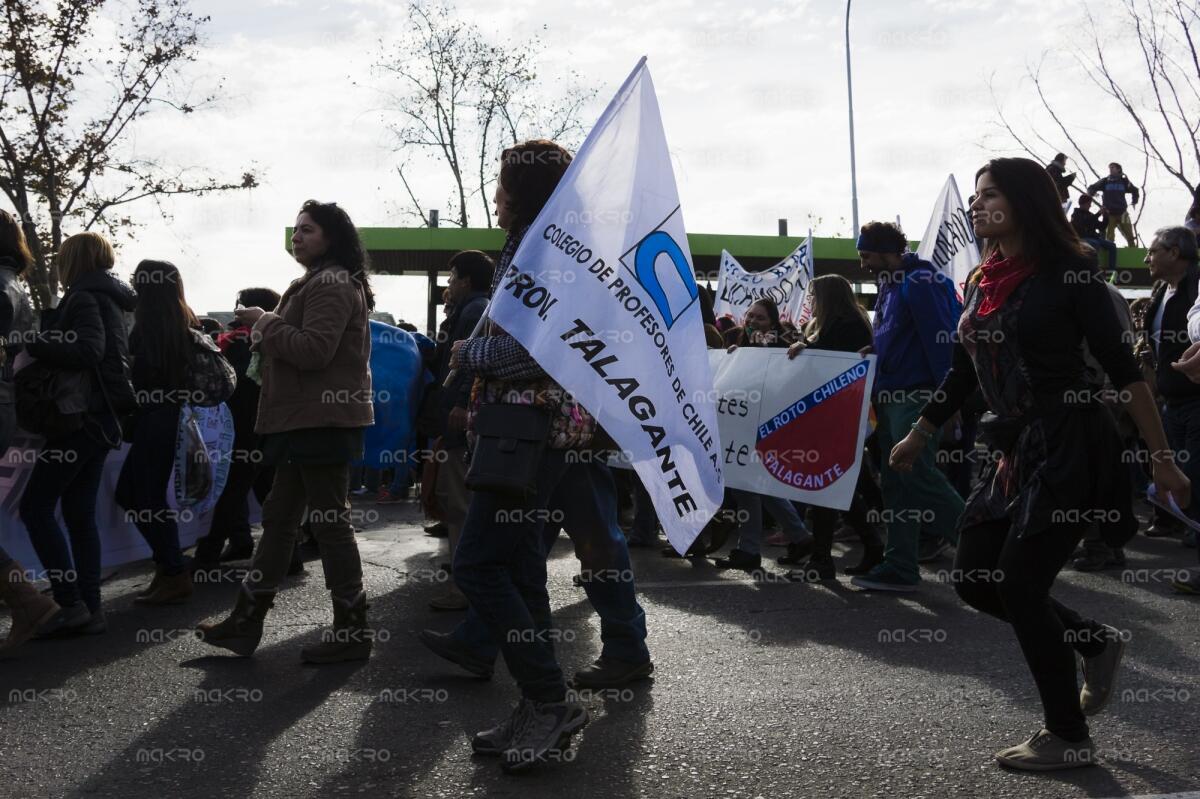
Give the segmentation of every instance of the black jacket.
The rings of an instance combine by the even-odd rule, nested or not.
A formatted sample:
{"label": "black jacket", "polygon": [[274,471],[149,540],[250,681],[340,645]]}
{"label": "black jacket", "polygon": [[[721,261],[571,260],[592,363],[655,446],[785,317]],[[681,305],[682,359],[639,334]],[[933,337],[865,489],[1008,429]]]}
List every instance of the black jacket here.
{"label": "black jacket", "polygon": [[137,405],[131,379],[131,367],[124,313],[134,311],[137,295],[131,287],[108,272],[89,272],[79,277],[63,296],[58,308],[43,310],[41,331],[26,349],[36,359],[69,369],[86,370],[97,369],[99,382],[94,378],[92,391],[89,407],[90,422],[101,426],[105,440],[120,440],[119,417],[136,410]]}
{"label": "black jacket", "polygon": [[[1168,404],[1200,398],[1200,384],[1193,383],[1187,376],[1171,367],[1171,363],[1177,360],[1190,345],[1187,329],[1187,313],[1197,299],[1200,270],[1196,266],[1190,266],[1179,284],[1173,296],[1168,300],[1163,314],[1160,344],[1156,351],[1150,346],[1155,359],[1156,383],[1158,391]],[[1138,331],[1149,343],[1151,326],[1168,287],[1167,283],[1160,281],[1155,286]]]}
{"label": "black jacket", "polygon": [[870,326],[861,320],[846,316],[837,320],[826,329],[819,331],[818,335],[806,341],[807,347],[811,349],[845,352],[858,352],[872,344],[872,332]]}
{"label": "black jacket", "polygon": [[443,437],[443,446],[449,448],[465,446],[465,431],[448,431],[447,421],[452,408],[467,408],[475,375],[462,368],[457,372],[454,380],[447,386],[442,386],[450,372],[449,361],[452,343],[469,337],[488,306],[488,296],[486,292],[473,292],[460,303],[448,319],[445,328],[445,336],[438,342],[432,370],[436,379],[430,387],[437,392],[437,429]]}
{"label": "black jacket", "polygon": [[1082,207],[1076,207],[1072,212],[1070,223],[1079,237],[1084,239],[1091,238],[1103,238],[1104,226],[1100,216]]}

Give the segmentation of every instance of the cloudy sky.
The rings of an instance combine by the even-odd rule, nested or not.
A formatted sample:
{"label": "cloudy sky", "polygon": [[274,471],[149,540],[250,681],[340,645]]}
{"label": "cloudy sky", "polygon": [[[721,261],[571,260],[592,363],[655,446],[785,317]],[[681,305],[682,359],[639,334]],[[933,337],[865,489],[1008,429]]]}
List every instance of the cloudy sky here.
{"label": "cloudy sky", "polygon": [[[657,89],[687,226],[692,233],[775,234],[777,218],[787,217],[794,235],[811,225],[819,235],[850,235],[850,187],[843,32],[845,5],[838,0],[783,2],[703,0],[558,0],[553,2],[459,0],[458,11],[500,41],[523,38],[545,26],[541,74],[553,77],[574,69],[599,94],[582,115],[588,128],[639,57],[646,54]],[[182,166],[202,167],[221,177],[257,170],[262,185],[253,191],[171,202],[172,224],[161,223],[152,204],[131,210],[148,226],[121,250],[126,273],[142,256],[172,259],[183,268],[191,304],[202,312],[231,309],[236,288],[257,283],[283,288],[298,269],[283,250],[284,229],[306,197],[339,201],[363,227],[412,224],[401,216],[404,197],[385,127],[380,78],[369,69],[380,40],[391,41],[405,28],[405,5],[387,0],[195,0],[195,10],[211,17],[202,54],[190,73],[199,83],[223,78],[222,101],[187,118],[165,112],[147,117],[128,146]],[[1132,177],[1150,188],[1142,231],[1179,220],[1187,203],[1186,192],[1158,174],[1144,176],[1141,157],[1121,141],[1133,138],[1129,125],[1089,89],[1064,53],[1079,37],[1083,3],[1070,0],[858,0],[851,16],[860,219],[900,217],[911,238],[919,238],[946,174],[955,173],[965,196],[976,168],[993,154],[1020,154],[1012,140],[998,134],[988,79],[1016,122],[1028,125],[1033,94],[1021,75],[1045,54],[1052,95],[1093,161],[1121,159]],[[424,281],[380,278],[380,309],[423,321]],[[437,164],[414,173],[423,204],[446,212],[448,186]],[[1136,71],[1137,50],[1115,33],[1105,40],[1109,59]],[[1094,0],[1087,5],[1100,14],[1112,0]]]}

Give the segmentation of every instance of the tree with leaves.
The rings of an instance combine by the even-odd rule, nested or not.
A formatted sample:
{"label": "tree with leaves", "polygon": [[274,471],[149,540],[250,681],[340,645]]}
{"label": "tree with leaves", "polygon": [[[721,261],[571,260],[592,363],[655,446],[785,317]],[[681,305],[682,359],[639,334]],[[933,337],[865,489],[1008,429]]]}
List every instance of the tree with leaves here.
{"label": "tree with leaves", "polygon": [[141,119],[160,106],[186,115],[213,101],[212,95],[191,101],[179,87],[185,66],[195,60],[200,44],[199,30],[209,19],[192,14],[187,0],[139,0],[133,5],[114,8],[112,17],[103,15],[109,0],[5,0],[0,23],[0,189],[19,215],[36,262],[28,279],[36,305],[46,308],[59,288],[52,260],[67,231],[99,229],[114,239],[136,226],[126,207],[139,201],[255,187],[256,175],[247,171],[235,180],[220,180],[186,168],[174,168],[132,153],[128,145]]}
{"label": "tree with leaves", "polygon": [[[1102,134],[1110,141],[1130,146],[1143,157],[1142,176],[1155,169],[1166,173],[1196,198],[1200,181],[1200,6],[1194,0],[1106,0],[1116,11],[1107,27],[1097,20],[1105,4],[1086,4],[1080,29],[1074,33],[1064,54],[1046,54],[1038,63],[1027,68],[1026,76],[1037,96],[1038,118],[1015,123],[1005,112],[992,84],[992,95],[1001,131],[1033,158],[1044,161],[1047,153],[1066,152],[1089,174],[1089,184],[1106,175],[1108,162],[1120,160],[1109,155],[1096,159],[1084,152],[1096,149],[1097,135],[1086,142],[1080,132]],[[1099,104],[1090,107],[1086,119],[1068,119],[1051,94],[1068,91],[1078,96],[1080,80],[1097,90]],[[1110,121],[1114,127],[1101,131],[1087,129],[1098,119]],[[1134,63],[1118,63],[1118,53],[1133,55]],[[1064,55],[1070,60],[1065,65],[1057,57]]]}
{"label": "tree with leaves", "polygon": [[409,178],[414,160],[429,157],[443,164],[454,188],[448,205],[455,210],[448,221],[462,227],[469,227],[472,208],[477,200],[487,227],[492,227],[489,186],[493,181],[501,148],[529,137],[550,138],[573,148],[585,133],[578,115],[583,106],[595,96],[595,89],[581,89],[573,72],[553,84],[541,80],[536,68],[544,44],[535,36],[524,42],[493,43],[473,24],[459,18],[453,5],[439,0],[415,0],[409,4],[407,32],[390,45],[381,44],[374,70],[384,78],[385,120],[401,162],[396,168],[410,204],[404,212],[428,227],[430,220]]}

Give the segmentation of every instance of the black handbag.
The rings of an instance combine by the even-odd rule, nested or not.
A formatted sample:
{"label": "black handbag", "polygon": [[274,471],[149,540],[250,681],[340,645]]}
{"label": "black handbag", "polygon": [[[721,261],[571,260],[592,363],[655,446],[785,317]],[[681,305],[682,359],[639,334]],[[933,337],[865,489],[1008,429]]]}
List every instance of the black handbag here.
{"label": "black handbag", "polygon": [[538,468],[548,440],[551,421],[549,413],[540,407],[529,405],[487,404],[480,407],[475,415],[473,425],[477,438],[470,465],[465,478],[466,487],[471,490],[498,494],[517,500],[527,500],[536,495]]}
{"label": "black handbag", "polygon": [[14,379],[16,416],[19,426],[29,432],[41,435],[50,441],[62,438],[82,428],[91,397],[91,371],[59,368],[43,361],[36,361],[16,374]]}

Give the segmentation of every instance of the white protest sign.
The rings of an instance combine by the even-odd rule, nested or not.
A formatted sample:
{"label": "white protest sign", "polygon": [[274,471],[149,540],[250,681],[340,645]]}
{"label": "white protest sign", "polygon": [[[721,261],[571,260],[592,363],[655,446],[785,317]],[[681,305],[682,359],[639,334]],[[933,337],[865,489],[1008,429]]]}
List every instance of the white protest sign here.
{"label": "white protest sign", "polygon": [[981,261],[977,241],[969,215],[958,191],[954,176],[950,175],[943,187],[917,251],[918,257],[932,263],[938,270],[951,277],[960,294],[969,274]]}
{"label": "white protest sign", "polygon": [[723,483],[714,397],[696,284],[672,168],[653,85],[643,57],[589,134],[555,191],[521,243],[492,300],[489,316],[522,344],[550,376],[581,401],[625,453],[649,493],[671,545],[683,553],[722,503]]}
{"label": "white protest sign", "polygon": [[765,297],[775,302],[779,309],[781,320],[798,325],[808,321],[811,311],[807,289],[813,278],[812,236],[810,231],[809,236],[790,254],[776,265],[760,272],[747,272],[729,252],[722,250],[714,308],[715,317],[729,317],[741,324],[746,312],[753,303]]}
{"label": "white protest sign", "polygon": [[716,350],[710,352],[718,401],[718,419],[726,484],[730,487],[846,511],[850,506],[859,474],[875,367],[875,356],[807,349],[791,361],[783,348],[740,347],[732,353]]}

